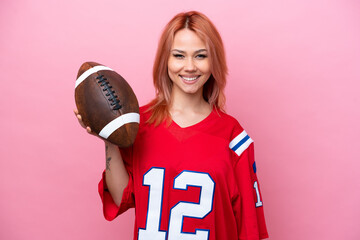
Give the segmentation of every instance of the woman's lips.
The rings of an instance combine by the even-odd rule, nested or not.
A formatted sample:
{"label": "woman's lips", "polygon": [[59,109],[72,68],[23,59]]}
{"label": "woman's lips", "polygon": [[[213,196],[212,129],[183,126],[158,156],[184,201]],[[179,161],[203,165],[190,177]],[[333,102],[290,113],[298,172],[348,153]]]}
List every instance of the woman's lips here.
{"label": "woman's lips", "polygon": [[187,76],[181,75],[180,76],[183,80],[185,83],[192,83],[196,82],[197,78],[198,80],[201,75],[191,76]]}

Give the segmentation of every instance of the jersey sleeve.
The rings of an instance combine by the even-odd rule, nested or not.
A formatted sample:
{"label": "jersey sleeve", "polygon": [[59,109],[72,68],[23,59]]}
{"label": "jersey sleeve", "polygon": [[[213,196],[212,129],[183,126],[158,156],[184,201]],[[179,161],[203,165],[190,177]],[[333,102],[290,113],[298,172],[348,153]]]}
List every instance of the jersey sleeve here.
{"label": "jersey sleeve", "polygon": [[261,197],[259,182],[256,173],[256,168],[254,156],[254,142],[240,126],[239,129],[236,129],[229,146],[233,153],[234,163],[234,171],[238,188],[240,193],[240,216],[236,218],[238,219],[239,235],[238,239],[255,240],[268,238],[267,228],[266,227],[263,208],[262,195]]}
{"label": "jersey sleeve", "polygon": [[102,177],[98,185],[98,189],[100,197],[102,201],[103,207],[103,212],[105,219],[110,221],[116,218],[116,217],[130,208],[134,207],[135,204],[134,197],[133,178],[132,169],[132,147],[125,149],[120,149],[121,155],[123,159],[126,169],[129,175],[129,180],[128,184],[124,190],[121,202],[119,207],[115,204],[106,184],[105,171],[103,172]]}

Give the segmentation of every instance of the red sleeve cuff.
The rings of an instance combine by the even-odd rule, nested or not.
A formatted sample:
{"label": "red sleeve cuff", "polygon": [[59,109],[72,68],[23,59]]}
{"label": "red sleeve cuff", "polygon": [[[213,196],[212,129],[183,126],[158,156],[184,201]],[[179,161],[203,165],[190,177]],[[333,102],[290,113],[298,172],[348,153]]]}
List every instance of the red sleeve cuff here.
{"label": "red sleeve cuff", "polygon": [[128,184],[124,190],[121,203],[118,207],[113,200],[113,199],[107,187],[105,177],[105,170],[102,175],[102,178],[99,183],[98,188],[99,194],[103,204],[103,213],[106,220],[110,221],[114,219],[119,215],[127,210],[132,207],[134,207],[133,194],[132,188],[133,184],[132,176],[129,176],[129,180]]}

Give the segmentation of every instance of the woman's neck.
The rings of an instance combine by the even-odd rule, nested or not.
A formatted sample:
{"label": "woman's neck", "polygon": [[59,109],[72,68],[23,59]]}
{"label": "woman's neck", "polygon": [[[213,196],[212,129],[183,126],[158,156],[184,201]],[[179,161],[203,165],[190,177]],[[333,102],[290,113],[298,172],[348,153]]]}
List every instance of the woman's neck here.
{"label": "woman's neck", "polygon": [[189,94],[181,92],[175,91],[173,91],[171,95],[171,102],[169,107],[170,113],[173,109],[175,111],[179,110],[193,112],[201,112],[205,110],[206,109],[210,109],[210,105],[204,99],[201,91],[198,92],[200,93],[193,94]]}
{"label": "woman's neck", "polygon": [[179,126],[184,127],[190,126],[199,122],[206,118],[210,114],[212,110],[210,104],[204,100],[202,94],[179,94],[173,92],[170,106],[169,107],[169,112],[173,121],[175,121]]}

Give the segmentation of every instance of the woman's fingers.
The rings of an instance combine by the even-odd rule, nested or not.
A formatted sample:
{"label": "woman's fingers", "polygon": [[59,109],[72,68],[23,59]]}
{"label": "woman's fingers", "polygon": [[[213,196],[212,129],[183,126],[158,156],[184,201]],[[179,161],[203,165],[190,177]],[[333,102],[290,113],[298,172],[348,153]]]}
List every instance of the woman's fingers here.
{"label": "woman's fingers", "polygon": [[88,126],[87,126],[83,123],[81,115],[79,114],[77,109],[74,109],[74,113],[76,116],[81,126],[86,129],[87,132],[92,135],[97,135],[93,132],[92,132],[91,128]]}
{"label": "woman's fingers", "polygon": [[74,113],[78,120],[80,124],[83,128],[86,128],[85,124],[83,123],[81,115],[79,114],[77,109],[74,109]]}
{"label": "woman's fingers", "polygon": [[96,136],[98,136],[95,132],[94,133],[88,125],[86,128],[86,129],[89,134]]}
{"label": "woman's fingers", "polygon": [[78,114],[77,117],[80,124],[83,128],[86,128],[85,124],[83,123],[81,115]]}

